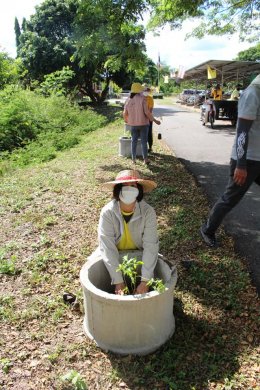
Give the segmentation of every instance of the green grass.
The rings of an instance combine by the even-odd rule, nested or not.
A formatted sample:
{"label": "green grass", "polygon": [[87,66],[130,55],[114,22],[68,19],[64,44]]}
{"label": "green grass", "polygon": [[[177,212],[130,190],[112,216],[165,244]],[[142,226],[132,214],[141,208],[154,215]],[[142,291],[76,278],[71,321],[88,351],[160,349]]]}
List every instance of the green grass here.
{"label": "green grass", "polygon": [[[2,368],[1,385],[6,389],[11,382],[14,389],[19,387],[43,389],[54,388],[58,390],[72,388],[73,378],[79,387],[85,383],[90,389],[99,388],[142,390],[196,390],[257,389],[257,375],[259,308],[255,290],[251,284],[247,269],[242,260],[234,253],[232,240],[220,231],[222,246],[213,252],[202,244],[198,232],[200,224],[208,212],[207,201],[193,179],[171,152],[157,141],[149,169],[137,161],[137,170],[158,183],[158,187],[146,197],[148,202],[156,208],[160,241],[160,251],[169,261],[177,263],[179,277],[175,293],[174,311],[176,322],[176,331],[170,340],[156,352],[147,356],[119,356],[101,350],[82,333],[83,302],[79,276],[80,269],[97,244],[97,226],[101,207],[109,201],[111,195],[102,189],[102,183],[114,178],[115,173],[131,166],[129,159],[118,156],[118,139],[123,133],[123,125],[107,107],[105,116],[112,124],[80,136],[79,143],[68,149],[58,151],[55,158],[46,162],[33,161],[25,166],[16,163],[16,159],[9,158],[0,183],[0,220],[2,231],[0,238],[1,273],[0,306],[0,361]],[[62,295],[65,290],[76,294],[81,305],[80,310],[75,310],[63,303]],[[183,265],[187,259],[191,262],[188,268]],[[4,262],[15,258],[14,264]]]}

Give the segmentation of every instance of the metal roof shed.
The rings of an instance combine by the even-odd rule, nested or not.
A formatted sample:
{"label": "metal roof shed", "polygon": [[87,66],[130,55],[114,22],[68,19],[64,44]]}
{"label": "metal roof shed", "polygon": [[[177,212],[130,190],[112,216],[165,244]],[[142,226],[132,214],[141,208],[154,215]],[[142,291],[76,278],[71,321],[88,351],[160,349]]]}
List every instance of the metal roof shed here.
{"label": "metal roof shed", "polygon": [[232,81],[243,83],[252,76],[260,73],[260,62],[246,61],[235,61],[213,60],[209,60],[192,68],[187,70],[183,79],[188,80],[192,79],[198,81],[203,81],[207,80],[207,69],[208,65],[211,69],[217,70],[217,76],[215,80],[220,83]]}

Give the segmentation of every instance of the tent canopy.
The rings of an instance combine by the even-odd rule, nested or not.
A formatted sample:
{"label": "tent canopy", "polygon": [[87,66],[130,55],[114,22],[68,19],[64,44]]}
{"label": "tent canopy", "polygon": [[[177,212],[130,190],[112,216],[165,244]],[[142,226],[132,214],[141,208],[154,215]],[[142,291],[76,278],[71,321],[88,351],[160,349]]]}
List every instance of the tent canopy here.
{"label": "tent canopy", "polygon": [[205,82],[207,79],[207,68],[208,66],[212,69],[216,70],[217,75],[216,79],[211,79],[222,84],[228,82],[234,82],[243,84],[247,83],[248,85],[248,80],[252,79],[256,75],[260,74],[260,62],[246,61],[235,61],[213,60],[209,60],[190,69],[185,72],[184,80],[188,80],[192,79],[201,82]]}

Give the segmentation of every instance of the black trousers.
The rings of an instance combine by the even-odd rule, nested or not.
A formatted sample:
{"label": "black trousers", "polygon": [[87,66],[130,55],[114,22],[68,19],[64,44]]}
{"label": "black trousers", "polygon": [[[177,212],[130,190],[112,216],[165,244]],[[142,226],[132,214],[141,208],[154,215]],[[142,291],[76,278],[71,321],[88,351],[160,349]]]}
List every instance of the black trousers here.
{"label": "black trousers", "polygon": [[153,122],[149,122],[149,126],[148,137],[148,145],[149,149],[152,149],[153,143],[153,134],[152,132]]}
{"label": "black trousers", "polygon": [[213,207],[210,212],[206,226],[204,230],[206,234],[214,234],[220,225],[226,214],[232,210],[239,202],[243,197],[248,190],[254,181],[260,186],[260,161],[247,160],[247,177],[245,183],[241,186],[236,184],[233,179],[234,173],[236,166],[236,160],[231,159],[230,164],[230,174],[229,181],[224,193],[218,200]]}

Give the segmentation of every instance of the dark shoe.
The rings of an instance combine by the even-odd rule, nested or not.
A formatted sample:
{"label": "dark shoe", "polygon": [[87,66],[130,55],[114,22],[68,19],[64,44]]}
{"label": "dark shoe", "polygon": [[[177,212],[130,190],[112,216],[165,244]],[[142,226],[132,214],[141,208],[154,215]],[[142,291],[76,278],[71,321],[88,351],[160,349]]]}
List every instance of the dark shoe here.
{"label": "dark shoe", "polygon": [[63,299],[64,303],[72,305],[75,304],[76,300],[76,296],[74,294],[66,292],[64,292],[63,295]]}
{"label": "dark shoe", "polygon": [[203,224],[200,229],[200,233],[204,241],[208,246],[213,248],[218,246],[216,241],[215,234],[209,234],[205,233],[205,229],[206,225],[204,224]]}

